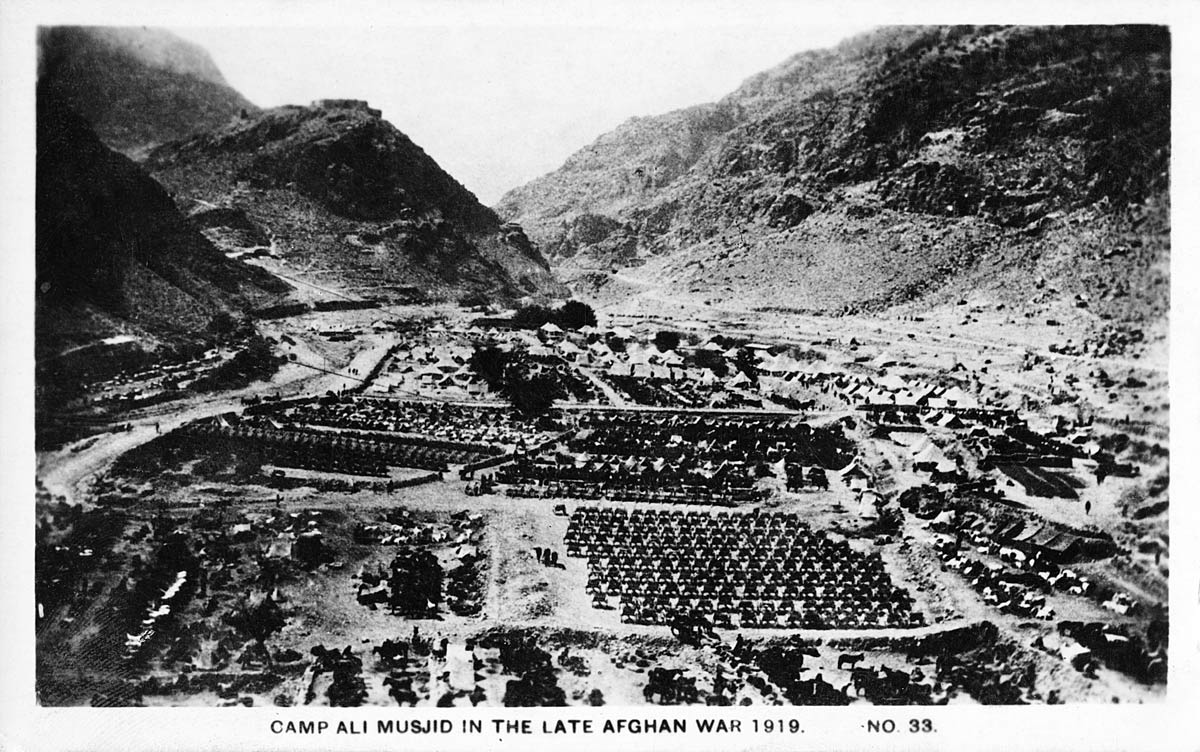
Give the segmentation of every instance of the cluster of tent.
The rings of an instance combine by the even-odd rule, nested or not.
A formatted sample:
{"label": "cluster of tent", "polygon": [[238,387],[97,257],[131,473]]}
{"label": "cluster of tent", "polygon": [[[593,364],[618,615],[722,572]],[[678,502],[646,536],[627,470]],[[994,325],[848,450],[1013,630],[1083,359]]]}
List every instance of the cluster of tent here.
{"label": "cluster of tent", "polygon": [[577,433],[563,444],[550,445],[537,455],[521,456],[497,474],[499,482],[520,486],[552,484],[564,490],[560,495],[581,494],[583,498],[611,498],[609,491],[624,489],[650,492],[675,491],[706,504],[718,499],[746,498],[764,464],[784,462],[809,466],[834,467],[847,462],[849,445],[835,428],[813,428],[799,419],[783,416],[692,415],[607,411],[579,416]]}
{"label": "cluster of tent", "polygon": [[642,510],[580,506],[573,512],[565,539],[568,555],[588,557],[588,590],[597,606],[604,607],[609,597],[617,597],[624,622],[669,625],[679,613],[704,614],[722,627],[873,628],[919,626],[924,620],[912,610],[912,596],[893,584],[878,553],[863,554],[808,527],[796,514]]}
{"label": "cluster of tent", "polygon": [[182,440],[191,442],[193,450],[209,451],[215,446],[224,451],[233,453],[243,462],[260,466],[268,464],[314,471],[381,477],[389,476],[389,467],[404,467],[446,471],[448,461],[467,462],[479,456],[468,449],[456,449],[426,445],[411,441],[372,439],[326,431],[276,428],[269,422],[256,425],[249,420],[234,423],[224,416],[211,421],[201,421],[188,426],[179,434]]}
{"label": "cluster of tent", "polygon": [[474,397],[488,396],[488,384],[470,368],[471,347],[461,345],[442,344],[414,346],[394,352],[383,372],[375,379],[369,388],[370,393],[387,393],[401,389],[408,391],[434,390],[440,392],[453,389]]}
{"label": "cluster of tent", "polygon": [[480,448],[499,447],[510,450],[537,444],[549,438],[549,434],[520,419],[507,407],[411,401],[353,396],[342,396],[291,407],[283,416],[291,422],[345,429],[413,434]]}
{"label": "cluster of tent", "polygon": [[845,371],[819,360],[794,371],[772,374],[766,379],[760,376],[760,388],[766,389],[779,388],[779,383],[790,383],[825,394],[850,405],[915,406],[933,409],[973,409],[981,407],[978,399],[958,385],[950,386],[934,384],[919,380],[907,380],[897,374],[877,374],[873,375]]}

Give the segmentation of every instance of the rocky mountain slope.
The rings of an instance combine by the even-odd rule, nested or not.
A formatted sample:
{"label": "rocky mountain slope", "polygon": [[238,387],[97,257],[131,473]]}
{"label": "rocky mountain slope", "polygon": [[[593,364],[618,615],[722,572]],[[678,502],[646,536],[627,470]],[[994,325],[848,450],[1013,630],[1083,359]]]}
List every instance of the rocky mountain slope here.
{"label": "rocky mountain slope", "polygon": [[148,147],[223,125],[240,114],[257,112],[257,108],[229,86],[205,50],[166,31],[142,27],[49,27],[39,30],[39,78],[44,90],[83,117],[109,147],[130,155],[138,155]]}
{"label": "rocky mountain slope", "polygon": [[36,187],[36,344],[40,357],[93,343],[103,337],[125,334],[152,339],[186,338],[205,330],[217,313],[239,311],[274,300],[290,286],[262,270],[224,257],[177,208],[168,193],[135,163],[105,146],[82,118],[44,92],[38,97]]}
{"label": "rocky mountain slope", "polygon": [[518,297],[561,290],[545,261],[517,226],[502,223],[496,214],[444,171],[423,150],[362,101],[324,99],[308,107],[290,106],[268,110],[213,131],[155,149],[145,162],[152,173],[175,193],[177,201],[206,225],[206,234],[228,240],[227,251],[258,244],[269,236],[275,254],[302,268],[319,268],[346,289],[370,298],[451,300]]}
{"label": "rocky mountain slope", "polygon": [[560,169],[507,194],[496,208],[501,216],[521,223],[576,289],[598,299],[635,291],[628,282],[661,286],[665,293],[699,303],[736,300],[752,305],[819,311],[877,309],[909,301],[943,302],[967,295],[1026,302],[1056,294],[1114,318],[1153,316],[1166,310],[1170,133],[1170,37],[1162,26],[883,28],[827,50],[803,53],[751,79],[717,103],[628,122],[571,157]]}

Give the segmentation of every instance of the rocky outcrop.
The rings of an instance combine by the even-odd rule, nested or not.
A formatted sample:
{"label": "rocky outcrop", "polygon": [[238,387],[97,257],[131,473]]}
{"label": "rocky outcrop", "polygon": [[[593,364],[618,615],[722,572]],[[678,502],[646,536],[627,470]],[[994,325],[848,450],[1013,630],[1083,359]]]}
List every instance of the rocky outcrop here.
{"label": "rocky outcrop", "polygon": [[291,260],[311,261],[333,269],[349,287],[372,287],[374,297],[387,298],[389,289],[421,289],[432,300],[458,300],[465,296],[509,299],[562,292],[541,255],[518,224],[506,224],[400,131],[381,118],[379,111],[358,100],[320,100],[312,105],[279,107],[150,152],[146,164],[182,201],[235,210],[273,239],[275,252]]}

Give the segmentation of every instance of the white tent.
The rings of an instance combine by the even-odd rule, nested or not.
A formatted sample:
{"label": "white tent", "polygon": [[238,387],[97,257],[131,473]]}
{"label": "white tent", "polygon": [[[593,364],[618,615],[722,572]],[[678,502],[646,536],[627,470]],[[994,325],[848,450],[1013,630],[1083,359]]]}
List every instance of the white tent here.
{"label": "white tent", "polygon": [[974,397],[958,386],[954,386],[945,392],[941,397],[957,408],[978,408],[979,404]]}

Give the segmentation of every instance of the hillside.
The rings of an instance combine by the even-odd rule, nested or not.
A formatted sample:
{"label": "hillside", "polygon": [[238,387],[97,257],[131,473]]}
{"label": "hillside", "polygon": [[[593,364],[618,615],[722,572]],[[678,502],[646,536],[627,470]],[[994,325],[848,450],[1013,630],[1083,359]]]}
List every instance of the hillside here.
{"label": "hillside", "polygon": [[226,252],[260,245],[263,238],[271,238],[272,252],[289,264],[329,271],[325,278],[365,297],[403,299],[515,298],[560,290],[546,262],[517,226],[506,225],[413,142],[362,101],[324,99],[308,107],[290,106],[272,109],[187,140],[157,148],[149,156],[146,165],[175,195],[179,204],[202,219],[210,236],[224,238]]}
{"label": "hillside", "polygon": [[47,27],[39,30],[39,78],[45,90],[83,117],[109,147],[130,155],[138,155],[148,147],[223,125],[243,113],[253,113],[258,109],[228,85],[206,51],[166,31],[142,27]]}
{"label": "hillside", "polygon": [[187,338],[206,329],[217,313],[238,311],[273,300],[290,287],[262,270],[226,258],[181,214],[165,190],[132,161],[104,146],[83,120],[47,94],[38,99],[36,190],[36,345],[40,357],[93,343],[104,337],[125,334],[153,340]]}
{"label": "hillside", "polygon": [[749,80],[721,101],[654,117],[633,119],[571,157],[560,169],[507,194],[496,207],[501,216],[521,223],[577,291],[598,300],[617,300],[646,284],[698,304],[736,300],[745,305],[815,311],[874,310],[912,301],[945,302],[969,295],[1023,303],[1073,301],[1105,317],[1152,318],[1167,310],[1168,202],[1170,139],[1170,39],[1165,27],[1050,27],[884,28],[827,50],[803,53]]}

